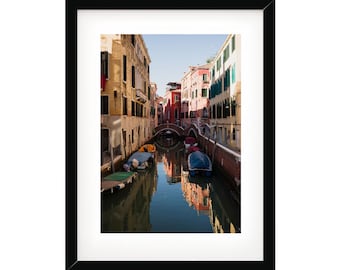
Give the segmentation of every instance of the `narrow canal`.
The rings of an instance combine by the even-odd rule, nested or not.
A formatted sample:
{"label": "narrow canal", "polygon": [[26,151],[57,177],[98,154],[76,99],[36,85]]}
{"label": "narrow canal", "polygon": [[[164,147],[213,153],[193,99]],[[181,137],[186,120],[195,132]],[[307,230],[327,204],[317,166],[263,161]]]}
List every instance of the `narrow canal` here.
{"label": "narrow canal", "polygon": [[187,155],[183,142],[179,141],[173,144],[159,141],[155,143],[157,148],[154,165],[144,171],[139,171],[132,183],[126,185],[123,189],[112,192],[102,192],[101,197],[101,233],[126,232],[130,233],[134,232],[181,233],[240,233],[240,205],[238,195],[228,183],[225,175],[221,172],[214,169],[211,177],[201,176],[190,176],[187,169]]}

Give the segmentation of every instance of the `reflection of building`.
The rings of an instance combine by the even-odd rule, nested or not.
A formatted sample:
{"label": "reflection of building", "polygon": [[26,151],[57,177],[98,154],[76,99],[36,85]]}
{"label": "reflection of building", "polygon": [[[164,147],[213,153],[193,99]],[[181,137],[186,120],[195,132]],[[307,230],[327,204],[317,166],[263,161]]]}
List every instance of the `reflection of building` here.
{"label": "reflection of building", "polygon": [[[235,207],[230,200],[225,199],[229,196],[222,192],[223,187],[214,187],[215,183],[207,181],[203,178],[199,177],[190,177],[188,172],[183,166],[181,177],[181,186],[183,194],[188,204],[196,209],[198,213],[208,215],[212,229],[214,233],[235,233],[239,232],[239,217],[234,212]],[[220,189],[218,194],[215,189]]]}
{"label": "reflection of building", "polygon": [[189,206],[193,206],[199,213],[203,213],[207,215],[209,214],[209,210],[211,207],[211,200],[209,194],[209,190],[208,185],[207,183],[203,184],[193,183],[188,180],[188,174],[182,174],[181,183],[182,190],[186,200],[189,205]]}
{"label": "reflection of building", "polygon": [[121,197],[117,204],[111,205],[110,194],[103,196],[103,200],[102,205],[103,209],[102,214],[102,232],[146,232],[151,231],[150,214],[150,205],[152,196],[156,190],[157,184],[157,174],[156,170],[149,170],[146,172],[138,174],[135,180],[128,186],[114,194],[117,197]]}
{"label": "reflection of building", "polygon": [[162,161],[164,165],[164,170],[167,176],[168,180],[168,182],[174,183],[182,181],[181,180],[181,164],[183,156],[183,151],[171,150],[173,151],[168,151],[163,153],[162,157]]}
{"label": "reflection of building", "polygon": [[210,130],[217,142],[226,146],[231,146],[240,152],[241,148],[241,39],[240,35],[228,35],[225,41],[212,63],[210,70],[211,75],[210,96],[210,122],[213,130]]}
{"label": "reflection of building", "polygon": [[240,215],[239,211],[235,211],[236,207],[235,202],[230,198],[230,194],[226,194],[224,187],[219,185],[210,185],[210,194],[212,201],[212,205],[209,216],[214,232],[219,233],[236,233],[240,232]]}
{"label": "reflection of building", "polygon": [[101,88],[100,92],[101,98],[101,163],[104,167],[106,163],[115,163],[125,159],[136,150],[152,136],[151,122],[154,118],[155,110],[152,98],[154,96],[155,88],[151,91],[149,75],[149,65],[151,61],[148,52],[141,35],[101,35]]}

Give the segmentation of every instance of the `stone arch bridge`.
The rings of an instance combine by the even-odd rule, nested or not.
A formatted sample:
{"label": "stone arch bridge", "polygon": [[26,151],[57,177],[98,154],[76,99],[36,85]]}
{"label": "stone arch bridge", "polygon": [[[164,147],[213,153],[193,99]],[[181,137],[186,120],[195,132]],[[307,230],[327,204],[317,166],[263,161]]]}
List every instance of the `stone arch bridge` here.
{"label": "stone arch bridge", "polygon": [[192,135],[196,137],[198,136],[199,132],[199,130],[197,126],[193,124],[187,128],[185,129],[175,124],[171,123],[164,123],[166,124],[161,124],[156,127],[155,127],[153,135],[153,137],[155,137],[163,133],[163,132],[170,131],[177,134],[179,137]]}

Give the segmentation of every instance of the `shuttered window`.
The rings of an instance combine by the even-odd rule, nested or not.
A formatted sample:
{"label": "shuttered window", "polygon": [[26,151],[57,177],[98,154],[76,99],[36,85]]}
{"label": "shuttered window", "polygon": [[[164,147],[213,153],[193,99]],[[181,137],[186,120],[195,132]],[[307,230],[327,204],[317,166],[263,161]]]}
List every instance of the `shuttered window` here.
{"label": "shuttered window", "polygon": [[127,77],[127,59],[126,55],[123,55],[123,81],[125,81],[126,83]]}
{"label": "shuttered window", "polygon": [[136,67],[132,66],[132,80],[131,78],[132,87],[135,88],[135,68]]}
{"label": "shuttered window", "polygon": [[107,115],[109,112],[108,107],[109,109],[108,102],[108,96],[101,96],[101,114]]}

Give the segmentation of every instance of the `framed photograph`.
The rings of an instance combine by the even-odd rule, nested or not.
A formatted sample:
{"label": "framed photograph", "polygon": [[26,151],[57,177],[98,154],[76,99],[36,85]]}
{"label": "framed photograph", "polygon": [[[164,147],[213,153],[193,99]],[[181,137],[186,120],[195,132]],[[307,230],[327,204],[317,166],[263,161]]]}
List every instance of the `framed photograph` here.
{"label": "framed photograph", "polygon": [[[123,2],[66,0],[66,207],[66,269],[108,269],[122,265],[192,265],[201,264],[225,266],[229,269],[275,269],[275,0],[245,1],[169,4],[127,4]],[[195,53],[197,58],[187,59]]]}

